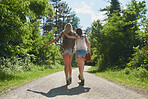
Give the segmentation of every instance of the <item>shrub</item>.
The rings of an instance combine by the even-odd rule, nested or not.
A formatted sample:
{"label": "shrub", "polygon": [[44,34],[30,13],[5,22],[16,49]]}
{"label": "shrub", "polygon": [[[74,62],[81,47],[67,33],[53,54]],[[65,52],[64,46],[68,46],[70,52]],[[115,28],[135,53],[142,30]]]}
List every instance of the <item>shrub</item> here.
{"label": "shrub", "polygon": [[10,57],[12,58],[2,58],[4,57],[0,58],[0,68],[1,74],[5,75],[9,74],[10,75],[14,73],[19,72],[27,71],[31,70],[31,69],[34,65],[31,61],[31,57],[32,59],[33,55],[27,54],[26,55],[25,54],[23,58]]}
{"label": "shrub", "polygon": [[124,71],[125,74],[129,75],[131,72],[132,71],[128,68],[125,68]]}
{"label": "shrub", "polygon": [[140,67],[138,68],[133,70],[132,75],[133,75],[138,78],[144,78],[148,79],[148,71],[144,68]]}
{"label": "shrub", "polygon": [[[133,54],[133,58],[131,58],[129,63],[127,63],[127,66],[131,68],[137,68],[142,67],[143,68],[147,68],[147,55],[146,57],[147,53],[147,50],[146,52],[145,49],[144,48],[140,49],[138,45],[137,47],[134,47],[135,53]],[[144,50],[145,52],[144,54]]]}
{"label": "shrub", "polygon": [[106,69],[106,67],[104,61],[103,56],[100,55],[100,58],[97,59],[97,63],[96,64],[98,71],[102,71]]}
{"label": "shrub", "polygon": [[139,72],[139,77],[142,78],[148,78],[148,71],[144,68],[140,68],[142,67],[138,68]]}

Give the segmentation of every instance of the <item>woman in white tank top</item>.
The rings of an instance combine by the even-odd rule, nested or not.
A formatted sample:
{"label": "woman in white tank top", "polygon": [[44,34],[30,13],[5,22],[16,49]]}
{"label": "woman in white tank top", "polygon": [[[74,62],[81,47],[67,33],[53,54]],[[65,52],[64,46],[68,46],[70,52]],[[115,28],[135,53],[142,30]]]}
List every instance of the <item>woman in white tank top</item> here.
{"label": "woman in white tank top", "polygon": [[82,82],[79,82],[80,85],[84,85],[84,81],[85,81],[83,74],[84,69],[85,59],[87,51],[87,48],[89,53],[91,52],[90,49],[90,45],[88,41],[86,36],[84,36],[82,31],[79,27],[76,31],[76,33],[77,33],[79,37],[74,36],[70,36],[64,33],[66,37],[67,35],[68,38],[72,38],[76,39],[75,44],[75,48],[76,52],[75,50],[76,59],[79,67],[79,74],[80,72],[79,76],[78,76],[81,81]]}
{"label": "woman in white tank top", "polygon": [[75,42],[75,50],[83,50],[87,51],[87,50],[86,37],[82,36],[81,38],[77,38]]}

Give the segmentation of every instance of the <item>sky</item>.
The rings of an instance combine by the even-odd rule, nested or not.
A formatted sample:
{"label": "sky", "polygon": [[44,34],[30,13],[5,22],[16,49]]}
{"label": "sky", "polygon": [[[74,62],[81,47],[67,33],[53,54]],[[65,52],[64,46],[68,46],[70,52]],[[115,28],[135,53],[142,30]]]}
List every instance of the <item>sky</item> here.
{"label": "sky", "polygon": [[[104,14],[106,13],[104,12],[99,11],[100,9],[105,8],[105,7],[110,5],[110,3],[106,1],[109,1],[107,0],[63,0],[61,1],[65,1],[67,2],[69,7],[72,8],[72,11],[76,12],[77,18],[78,16],[80,20],[80,24],[82,27],[82,29],[86,29],[86,28],[91,26],[92,23],[98,19],[102,20],[107,17]],[[125,6],[129,3],[130,3],[131,0],[119,0],[119,2],[120,2],[122,6],[120,7],[125,8],[127,7]],[[148,10],[148,1],[146,0],[145,1],[146,1],[147,8]],[[142,1],[144,0],[136,0],[138,1]]]}

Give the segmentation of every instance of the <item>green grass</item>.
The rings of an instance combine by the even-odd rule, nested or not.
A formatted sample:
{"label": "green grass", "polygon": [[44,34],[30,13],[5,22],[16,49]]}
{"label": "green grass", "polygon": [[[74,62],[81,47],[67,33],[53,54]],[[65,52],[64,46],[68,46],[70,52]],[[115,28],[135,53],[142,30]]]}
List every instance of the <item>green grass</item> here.
{"label": "green grass", "polygon": [[131,70],[130,74],[126,74],[125,71],[126,70],[115,71],[107,70],[109,71],[101,72],[97,72],[97,71],[96,67],[92,66],[88,71],[93,74],[94,74],[103,78],[105,78],[109,80],[120,84],[131,88],[133,89],[148,90],[148,79],[146,78],[140,78],[133,75],[132,72],[135,72]]}
{"label": "green grass", "polygon": [[16,73],[12,75],[10,75],[4,79],[0,79],[0,94],[4,93],[5,92],[9,89],[13,89],[14,88],[19,87],[19,86],[31,81],[42,77],[47,75],[53,73],[60,71],[62,71],[64,67],[62,66],[59,68],[53,69],[47,68],[49,69],[45,69],[42,67],[37,67],[33,70],[21,73]]}

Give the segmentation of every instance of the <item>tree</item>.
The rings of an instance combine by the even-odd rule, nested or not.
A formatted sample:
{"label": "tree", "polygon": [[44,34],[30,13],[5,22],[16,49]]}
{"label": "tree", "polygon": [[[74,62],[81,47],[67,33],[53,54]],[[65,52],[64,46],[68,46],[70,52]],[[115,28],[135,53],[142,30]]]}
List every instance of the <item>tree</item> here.
{"label": "tree", "polygon": [[61,2],[59,1],[55,2],[57,1],[53,1],[53,6],[56,10],[56,16],[54,17],[49,16],[47,19],[45,24],[43,28],[44,28],[45,32],[48,31],[49,31],[53,28],[51,27],[57,27],[57,36],[58,34],[61,30],[63,30],[65,24],[70,22],[73,26],[74,30],[75,29],[78,27],[80,19],[79,21],[79,19],[76,15],[75,12],[71,12],[71,9],[66,2]]}
{"label": "tree", "polygon": [[94,38],[92,39],[94,40],[90,39],[91,44],[93,48],[93,57],[96,64],[99,68],[100,70],[108,68],[111,68],[115,66],[118,66],[118,68],[124,68],[125,64],[129,62],[129,57],[132,57],[132,55],[134,52],[133,46],[134,47],[135,47],[139,45],[142,47],[143,45],[143,40],[137,36],[141,33],[139,30],[140,25],[138,24],[138,20],[142,20],[144,18],[145,14],[145,3],[144,1],[140,2],[136,2],[135,0],[132,0],[131,4],[129,4],[127,9],[122,12],[124,13],[120,16],[119,17],[118,12],[114,11],[110,17],[107,18],[108,22],[101,27],[103,28],[100,27],[99,20],[93,23],[91,27],[91,31],[90,38]]}
{"label": "tree", "polygon": [[[1,6],[0,12],[3,12],[1,13],[0,14],[0,30],[1,28],[0,35],[1,39],[0,40],[0,48],[1,46],[0,53],[0,57],[8,57],[20,55],[22,52],[23,54],[30,53],[38,53],[33,49],[36,49],[38,43],[37,43],[41,38],[40,32],[39,28],[40,22],[36,21],[38,22],[30,23],[28,20],[28,18],[32,20],[36,19],[36,17],[41,16],[45,16],[49,14],[54,16],[52,7],[48,1],[49,0],[29,0],[25,1],[19,0],[1,0],[0,3],[0,8]],[[39,11],[38,9],[39,6]]]}
{"label": "tree", "polygon": [[88,38],[90,42],[93,53],[92,58],[92,59],[95,63],[99,58],[101,46],[100,45],[100,41],[103,42],[102,40],[103,36],[102,31],[103,28],[101,23],[100,20],[95,21],[97,22],[93,22],[93,25],[92,23],[90,30],[91,28],[91,32],[89,33],[89,37]]}
{"label": "tree", "polygon": [[143,27],[142,28],[143,31],[138,31],[140,30],[136,31],[139,32],[138,36],[143,42],[143,44],[141,44],[136,47],[134,47],[134,54],[133,52],[132,57],[129,62],[128,64],[127,62],[127,66],[131,68],[137,68],[141,67],[147,69],[148,71],[148,19],[146,18],[144,18],[141,23]]}
{"label": "tree", "polygon": [[107,6],[107,7],[100,10],[101,11],[107,11],[106,15],[107,13],[107,16],[111,16],[114,11],[118,12],[118,16],[119,14],[120,16],[121,10],[120,4],[118,0],[111,0],[110,5],[111,6]]}

